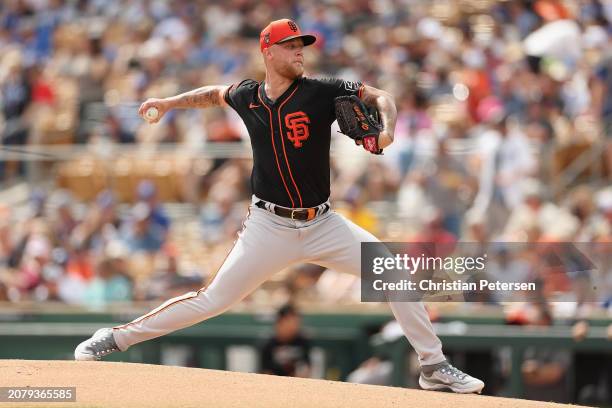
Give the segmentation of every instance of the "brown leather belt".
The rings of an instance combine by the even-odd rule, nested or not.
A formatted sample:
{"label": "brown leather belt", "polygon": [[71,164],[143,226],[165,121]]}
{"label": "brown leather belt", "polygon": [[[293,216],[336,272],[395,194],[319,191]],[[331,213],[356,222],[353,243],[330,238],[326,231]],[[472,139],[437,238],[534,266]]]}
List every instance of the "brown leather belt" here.
{"label": "brown leather belt", "polygon": [[320,206],[309,208],[295,209],[287,208],[272,204],[266,207],[266,201],[260,200],[255,203],[255,205],[260,208],[272,212],[276,215],[294,220],[304,221],[308,221],[313,219],[319,215],[325,214],[330,208],[329,204],[326,203]]}

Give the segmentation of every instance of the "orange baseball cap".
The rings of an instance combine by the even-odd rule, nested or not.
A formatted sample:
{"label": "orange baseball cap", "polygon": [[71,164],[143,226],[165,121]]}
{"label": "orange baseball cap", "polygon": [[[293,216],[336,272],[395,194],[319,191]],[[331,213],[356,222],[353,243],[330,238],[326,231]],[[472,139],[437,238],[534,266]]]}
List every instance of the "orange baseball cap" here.
{"label": "orange baseball cap", "polygon": [[261,51],[275,44],[291,40],[297,38],[302,38],[305,46],[313,44],[316,40],[315,36],[308,34],[302,34],[299,28],[295,22],[289,19],[282,19],[280,20],[273,21],[261,31],[260,38],[260,47]]}

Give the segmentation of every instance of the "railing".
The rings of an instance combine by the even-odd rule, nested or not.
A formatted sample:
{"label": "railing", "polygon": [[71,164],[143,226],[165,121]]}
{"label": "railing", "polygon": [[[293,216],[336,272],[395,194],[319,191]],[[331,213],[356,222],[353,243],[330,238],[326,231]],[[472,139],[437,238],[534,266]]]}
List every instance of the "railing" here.
{"label": "railing", "polygon": [[[580,342],[573,341],[570,326],[534,327],[506,326],[500,309],[475,304],[458,314],[450,312],[442,315],[441,323],[433,324],[447,351],[491,351],[504,347],[510,348],[512,353],[512,369],[508,389],[509,395],[522,396],[523,385],[520,368],[526,347],[558,348],[574,352],[587,351],[605,354],[612,352],[612,342],[607,337],[606,330],[612,320],[603,314],[592,320],[588,336]],[[100,313],[91,313],[79,308],[55,305],[40,309],[0,304],[0,358],[47,359],[71,359],[74,346],[98,329],[129,321],[147,308],[144,304],[137,307],[125,305]],[[313,345],[323,350],[323,373],[327,379],[343,379],[376,349],[384,351],[394,363],[392,383],[397,386],[409,385],[406,376],[410,346],[401,333],[389,341],[377,336],[370,344],[364,328],[381,325],[393,319],[385,306],[366,308],[362,305],[338,307],[341,312],[310,311],[310,307],[304,306],[303,323],[305,330],[313,340]],[[172,345],[188,346],[193,351],[201,368],[227,369],[228,350],[234,346],[248,346],[256,349],[273,331],[273,314],[246,313],[230,312],[205,322],[135,346],[126,352],[110,355],[108,360],[153,363],[160,364],[163,348]]]}

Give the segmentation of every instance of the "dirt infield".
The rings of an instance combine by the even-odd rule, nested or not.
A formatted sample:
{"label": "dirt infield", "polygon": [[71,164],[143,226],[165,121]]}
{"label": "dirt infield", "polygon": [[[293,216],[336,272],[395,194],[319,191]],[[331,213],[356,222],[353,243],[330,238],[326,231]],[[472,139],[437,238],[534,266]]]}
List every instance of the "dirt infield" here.
{"label": "dirt infield", "polygon": [[76,386],[77,402],[40,404],[22,403],[0,403],[0,407],[38,407],[44,406],[79,408],[88,407],[210,407],[218,408],[229,407],[295,408],[310,407],[322,408],[423,407],[439,407],[468,408],[487,407],[504,408],[568,406],[564,405],[472,395],[466,395],[377,386],[361,385],[320,380],[286,378],[265,375],[187,368],[126,363],[16,360],[0,360],[0,386],[7,387]]}

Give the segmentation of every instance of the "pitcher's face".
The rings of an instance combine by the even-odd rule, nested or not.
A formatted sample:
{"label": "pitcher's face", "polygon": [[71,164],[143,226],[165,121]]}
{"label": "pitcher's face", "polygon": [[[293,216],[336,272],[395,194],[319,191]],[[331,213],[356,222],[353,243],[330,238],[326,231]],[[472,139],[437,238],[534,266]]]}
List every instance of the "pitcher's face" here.
{"label": "pitcher's face", "polygon": [[298,38],[270,46],[264,53],[264,57],[267,62],[267,68],[273,70],[280,75],[291,80],[301,77],[304,72],[303,40]]}

